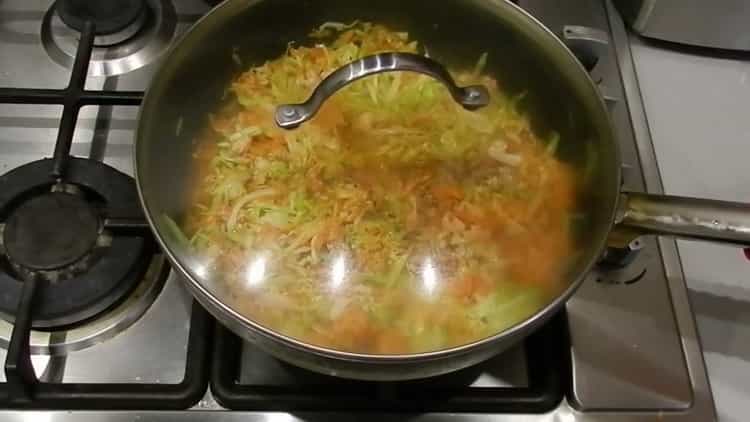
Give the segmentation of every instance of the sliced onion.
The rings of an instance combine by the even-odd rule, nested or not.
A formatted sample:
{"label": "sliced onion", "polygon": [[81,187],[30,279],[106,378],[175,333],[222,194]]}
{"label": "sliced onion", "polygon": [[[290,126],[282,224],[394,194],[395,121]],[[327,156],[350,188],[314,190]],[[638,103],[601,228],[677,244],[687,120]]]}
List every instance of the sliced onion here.
{"label": "sliced onion", "polygon": [[258,199],[266,197],[273,196],[277,194],[276,190],[272,188],[263,189],[257,190],[244,196],[237,201],[233,207],[229,218],[227,221],[227,229],[231,231],[236,225],[239,218],[239,214],[243,207],[252,201]]}
{"label": "sliced onion", "polygon": [[488,148],[488,153],[490,157],[503,164],[511,166],[516,167],[520,165],[522,161],[522,157],[518,155],[514,154],[510,154],[506,152],[507,148],[507,144],[502,141],[497,141]]}

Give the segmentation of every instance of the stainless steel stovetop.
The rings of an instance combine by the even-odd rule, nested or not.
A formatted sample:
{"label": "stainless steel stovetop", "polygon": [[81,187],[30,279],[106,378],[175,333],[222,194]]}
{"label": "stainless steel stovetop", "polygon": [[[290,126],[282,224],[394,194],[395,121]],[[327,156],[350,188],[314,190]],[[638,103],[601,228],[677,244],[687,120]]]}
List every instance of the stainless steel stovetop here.
{"label": "stainless steel stovetop", "polygon": [[[672,240],[648,238],[639,242],[640,253],[625,267],[593,274],[568,304],[566,315],[570,339],[569,367],[567,395],[553,410],[542,414],[444,413],[403,414],[336,411],[335,403],[326,412],[232,411],[223,408],[208,389],[204,397],[188,410],[0,410],[0,420],[17,421],[248,420],[267,421],[381,419],[399,416],[432,420],[571,421],[672,420],[698,421],[715,420],[715,411],[676,246]],[[177,384],[184,378],[193,304],[174,272],[165,279],[159,276],[168,270],[161,257],[155,257],[144,279],[124,302],[88,324],[62,332],[32,332],[32,360],[38,377],[45,382],[82,383]],[[591,60],[593,78],[599,83],[617,129],[624,162],[625,188],[637,191],[662,192],[662,188],[625,29],[608,0],[520,1],[520,5],[560,35],[576,53]],[[25,88],[65,88],[78,39],[50,10],[51,1],[0,0],[0,87]],[[86,84],[86,89],[144,90],[158,62],[151,62],[169,42],[211,7],[201,0],[148,0],[159,16],[153,28],[117,48],[95,49]],[[99,160],[132,175],[132,148],[137,106],[84,106],[77,119],[72,148],[73,155]],[[0,104],[0,174],[53,153],[62,106]],[[532,365],[520,346],[478,367],[471,388],[490,389],[528,384]],[[246,344],[241,351],[239,381],[276,376],[279,363]],[[0,320],[0,346],[7,347],[12,325]],[[294,374],[283,382],[296,383]]]}

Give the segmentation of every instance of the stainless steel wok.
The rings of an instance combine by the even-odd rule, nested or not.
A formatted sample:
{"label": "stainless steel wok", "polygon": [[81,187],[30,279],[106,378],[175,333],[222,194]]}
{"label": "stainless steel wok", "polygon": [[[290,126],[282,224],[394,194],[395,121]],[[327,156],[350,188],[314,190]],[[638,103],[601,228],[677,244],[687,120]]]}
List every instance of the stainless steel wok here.
{"label": "stainless steel wok", "polygon": [[[592,269],[608,244],[625,244],[642,234],[671,235],[750,246],[750,206],[743,204],[621,192],[620,155],[605,105],[589,75],[560,40],[537,21],[512,3],[500,0],[446,0],[435,2],[412,0],[357,1],[345,0],[228,0],[204,17],[172,48],[150,86],[140,111],[135,156],[136,177],[142,203],[154,232],[173,265],[183,276],[190,291],[216,318],[240,336],[285,361],[326,374],[369,380],[398,380],[433,376],[473,365],[503,351],[539,327],[560,309]],[[537,131],[553,128],[561,133],[560,158],[582,168],[589,165],[590,176],[581,199],[589,217],[578,241],[583,251],[569,276],[569,288],[527,320],[493,336],[471,344],[440,351],[407,355],[371,355],[344,352],[322,348],[279,334],[239,314],[200,273],[192,257],[170,236],[170,228],[160,215],[182,215],[189,204],[195,134],[205,126],[208,114],[217,108],[228,82],[243,68],[236,63],[237,56],[245,66],[281,55],[290,41],[304,42],[308,30],[328,21],[347,22],[358,20],[378,22],[410,32],[430,46],[431,56],[457,65],[473,63],[483,51],[494,57],[489,69],[511,92],[529,91],[525,104]],[[294,112],[312,112],[331,92],[352,78],[343,78],[322,89],[304,109],[279,110],[278,123],[294,126],[305,120]],[[445,77],[438,64],[402,62],[385,70],[411,70]],[[461,100],[461,92],[455,91],[454,99]]]}

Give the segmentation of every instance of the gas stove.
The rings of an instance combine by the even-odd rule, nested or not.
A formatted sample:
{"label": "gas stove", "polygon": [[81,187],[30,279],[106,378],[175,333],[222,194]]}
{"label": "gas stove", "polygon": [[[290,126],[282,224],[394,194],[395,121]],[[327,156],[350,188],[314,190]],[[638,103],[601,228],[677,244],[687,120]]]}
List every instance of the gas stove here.
{"label": "gas stove", "polygon": [[[373,383],[345,380],[311,373],[280,362],[222,328],[183,290],[178,275],[170,269],[151,236],[139,206],[132,176],[132,146],[139,102],[162,53],[176,37],[210,9],[210,2],[198,0],[143,0],[118,2],[123,10],[97,6],[87,12],[99,22],[93,26],[73,8],[75,1],[7,1],[0,2],[0,347],[5,369],[0,375],[0,419],[12,421],[253,420],[273,421],[408,418],[440,420],[554,421],[715,420],[715,411],[676,246],[672,240],[644,238],[621,250],[610,250],[561,314],[521,344],[476,367],[432,379],[395,383]],[[520,0],[519,4],[561,37],[590,71],[610,109],[624,160],[624,185],[629,190],[661,193],[662,188],[625,29],[608,0]],[[54,230],[56,244],[47,241]]]}

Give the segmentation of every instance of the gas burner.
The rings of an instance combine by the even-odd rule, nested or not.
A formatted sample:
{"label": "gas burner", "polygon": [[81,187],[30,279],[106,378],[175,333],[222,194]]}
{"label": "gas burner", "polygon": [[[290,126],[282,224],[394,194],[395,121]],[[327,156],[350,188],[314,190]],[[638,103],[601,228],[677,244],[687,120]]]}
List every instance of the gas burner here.
{"label": "gas burner", "polygon": [[83,0],[58,0],[46,13],[42,23],[41,33],[43,46],[51,58],[60,65],[71,68],[74,60],[81,31],[86,21],[94,22],[96,35],[89,67],[89,74],[93,76],[107,76],[123,74],[137,69],[150,63],[157,58],[167,49],[176,31],[177,18],[175,10],[170,0],[131,0],[114,2]]}
{"label": "gas burner", "polygon": [[[116,2],[93,0],[57,0],[54,6],[61,20],[70,27],[80,32],[84,29],[86,22],[92,22],[95,26],[95,34],[99,36],[108,36],[119,33],[127,33],[131,35],[117,42],[123,41],[138,32],[146,21],[147,8],[144,0],[121,0]],[[117,43],[113,42],[109,45]]]}
{"label": "gas burner", "polygon": [[52,160],[48,159],[38,161],[19,167],[0,177],[0,216],[4,222],[0,248],[0,312],[6,320],[12,321],[21,296],[24,280],[34,279],[41,283],[35,302],[32,326],[38,329],[48,329],[79,324],[98,315],[124,299],[143,278],[156,249],[150,239],[134,235],[114,235],[103,229],[102,218],[136,218],[142,216],[132,178],[100,162],[71,157],[65,184],[56,183],[50,179]]}
{"label": "gas burner", "polygon": [[[165,258],[161,255],[156,255],[151,261],[148,270],[134,289],[123,301],[102,313],[81,324],[74,327],[68,327],[45,330],[32,330],[30,334],[30,353],[37,355],[64,355],[71,352],[81,350],[109,339],[128,328],[144,314],[155,300],[164,285],[169,268]],[[9,344],[13,328],[13,324],[0,318],[0,347],[7,348]]]}

